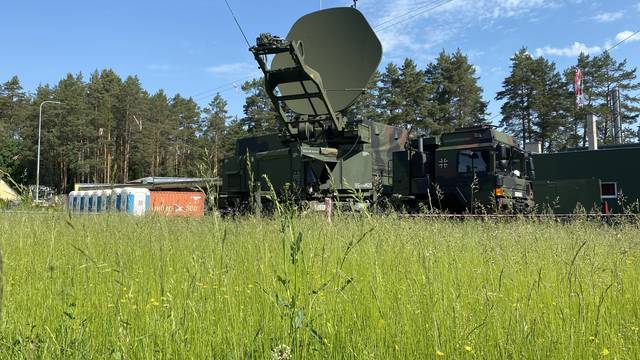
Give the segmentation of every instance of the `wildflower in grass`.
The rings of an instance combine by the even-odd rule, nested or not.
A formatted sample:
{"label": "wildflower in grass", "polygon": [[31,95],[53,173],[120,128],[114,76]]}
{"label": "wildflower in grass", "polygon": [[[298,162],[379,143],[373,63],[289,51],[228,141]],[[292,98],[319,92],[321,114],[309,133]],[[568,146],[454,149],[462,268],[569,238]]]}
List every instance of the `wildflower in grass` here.
{"label": "wildflower in grass", "polygon": [[471,346],[469,345],[465,345],[464,348],[465,351],[468,352],[472,352],[473,350]]}
{"label": "wildflower in grass", "polygon": [[601,353],[602,356],[608,356],[609,354],[609,350],[605,347],[604,347]]}
{"label": "wildflower in grass", "polygon": [[445,354],[442,352],[438,350],[437,352],[436,350],[436,356],[441,357],[443,357]]}
{"label": "wildflower in grass", "polygon": [[157,306],[161,304],[154,298],[151,298],[149,304],[150,302],[150,306],[151,305]]}
{"label": "wildflower in grass", "polygon": [[284,345],[280,345],[272,350],[271,355],[272,360],[287,360],[292,358],[291,355],[291,350],[289,346],[282,344]]}
{"label": "wildflower in grass", "polygon": [[597,342],[597,340],[595,336],[590,336],[589,339],[591,342]]}

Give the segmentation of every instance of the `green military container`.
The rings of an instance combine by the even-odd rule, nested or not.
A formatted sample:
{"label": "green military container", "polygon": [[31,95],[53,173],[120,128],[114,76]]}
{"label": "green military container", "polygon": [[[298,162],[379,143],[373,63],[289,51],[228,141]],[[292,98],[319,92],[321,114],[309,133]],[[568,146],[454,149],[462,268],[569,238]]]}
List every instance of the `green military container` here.
{"label": "green military container", "polygon": [[608,145],[602,146],[597,150],[589,150],[585,148],[573,149],[556,153],[538,154],[533,155],[534,162],[536,169],[536,181],[534,185],[535,202],[547,202],[546,196],[551,192],[544,188],[545,183],[557,183],[562,190],[557,192],[557,198],[556,202],[562,212],[572,212],[578,204],[591,211],[595,202],[598,211],[620,213],[627,211],[640,212],[640,169],[638,165],[640,157],[640,144],[627,144],[623,145]]}
{"label": "green military container", "polygon": [[536,206],[539,212],[549,212],[559,214],[571,214],[581,207],[584,211],[592,213],[601,211],[602,200],[601,199],[601,184],[599,179],[578,179],[547,181],[533,181]]}

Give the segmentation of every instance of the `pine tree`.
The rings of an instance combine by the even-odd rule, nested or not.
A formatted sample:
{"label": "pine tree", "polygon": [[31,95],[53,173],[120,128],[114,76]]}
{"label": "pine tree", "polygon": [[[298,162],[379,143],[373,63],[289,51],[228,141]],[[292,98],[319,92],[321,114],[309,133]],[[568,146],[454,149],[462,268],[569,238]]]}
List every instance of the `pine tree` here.
{"label": "pine tree", "polygon": [[458,126],[466,126],[484,124],[486,121],[486,111],[488,103],[482,99],[482,94],[483,90],[478,84],[479,77],[476,76],[476,68],[468,62],[468,57],[458,49],[451,57],[452,59],[451,64],[453,68],[450,75],[451,80],[448,85],[449,91],[452,95],[452,109]]}
{"label": "pine tree", "polygon": [[274,110],[271,101],[264,88],[264,81],[261,79],[254,79],[244,83],[241,88],[247,95],[243,109],[245,115],[242,119],[242,125],[250,135],[260,135],[273,132],[279,127],[278,118]]}
{"label": "pine tree", "polygon": [[400,109],[400,123],[410,128],[415,128],[422,132],[426,132],[433,124],[426,121],[426,107],[430,93],[430,88],[425,79],[425,75],[424,71],[418,70],[417,66],[413,60],[406,58],[403,63],[400,69],[400,76],[398,84],[399,88],[399,96],[401,100]]}
{"label": "pine tree", "polygon": [[203,156],[203,151],[198,141],[197,136],[200,131],[200,110],[197,104],[191,98],[186,99],[178,94],[171,99],[170,107],[171,115],[175,122],[175,141],[173,145],[175,150],[174,155],[175,159],[174,164],[174,174],[177,176],[196,176],[198,171],[197,166],[198,162],[202,160]]}
{"label": "pine tree", "polygon": [[558,150],[565,147],[571,136],[566,130],[569,126],[572,103],[572,99],[568,84],[556,69],[555,63],[550,62],[542,57],[533,60],[533,76],[532,80],[534,91],[531,101],[531,105],[535,118],[533,121],[533,137],[535,141],[540,142],[547,151]]}
{"label": "pine tree", "polygon": [[218,176],[218,167],[223,155],[223,145],[222,143],[227,131],[227,122],[230,118],[227,109],[227,102],[218,92],[211,101],[208,107],[203,110],[206,116],[204,126],[204,133],[203,133],[205,145],[208,151],[208,164],[213,176]]}
{"label": "pine tree", "polygon": [[432,87],[433,91],[430,96],[428,115],[433,122],[433,131],[439,133],[452,130],[457,127],[461,127],[486,123],[487,102],[482,100],[482,88],[477,84],[476,69],[468,62],[468,58],[459,49],[449,56],[445,51],[441,52],[434,63],[429,64],[425,72],[427,83]]}
{"label": "pine tree", "polygon": [[17,76],[13,76],[10,80],[0,85],[0,170],[8,174],[13,178],[19,181],[24,179],[24,162],[28,154],[29,147],[26,122],[28,116],[29,100],[23,89]]}
{"label": "pine tree", "polygon": [[113,135],[115,108],[118,94],[122,85],[122,81],[118,75],[111,69],[106,69],[99,72],[94,70],[87,86],[87,100],[92,109],[93,113],[92,121],[97,131],[97,138],[95,158],[96,162],[95,173],[95,178],[100,182],[108,183],[112,180],[113,162],[113,154],[115,150],[115,144],[113,140]]}
{"label": "pine tree", "polygon": [[385,123],[391,125],[398,125],[402,124],[402,103],[403,103],[400,90],[400,72],[397,66],[393,63],[388,63],[380,79],[381,88],[379,91],[380,100],[379,105]]}
{"label": "pine tree", "polygon": [[503,89],[497,93],[496,100],[503,100],[505,101],[501,107],[502,118],[499,125],[504,128],[506,132],[514,136],[522,144],[533,141],[533,126],[534,112],[532,108],[532,103],[535,91],[533,82],[534,72],[534,61],[532,57],[528,52],[526,48],[521,48],[511,59],[511,72],[509,76],[505,78],[502,85]]}
{"label": "pine tree", "polygon": [[225,156],[234,156],[236,149],[236,140],[244,137],[248,135],[244,127],[242,119],[239,119],[237,116],[228,123],[226,130],[226,133],[223,139],[222,144],[222,151]]}
{"label": "pine tree", "polygon": [[352,107],[348,109],[348,117],[352,119],[360,119],[369,120],[381,123],[383,115],[380,109],[380,88],[379,84],[381,76],[380,72],[376,71],[372,76],[365,90],[356,101]]}
{"label": "pine tree", "polygon": [[[90,120],[91,110],[86,100],[86,87],[81,73],[76,75],[68,74],[53,90],[53,98],[64,103],[58,106],[49,106],[43,114],[42,126],[43,130],[42,139],[42,161],[41,173],[45,181],[56,186],[58,190],[66,190],[72,182],[92,182],[97,180],[91,176],[91,169],[95,164],[95,160],[91,154],[95,153],[97,132]],[[46,88],[41,92],[46,95]],[[37,103],[41,102],[40,98]]]}
{"label": "pine tree", "polygon": [[[619,62],[612,58],[609,52],[605,52],[591,59],[590,71],[595,71],[593,78],[593,85],[590,92],[597,104],[595,110],[599,115],[602,120],[599,127],[601,139],[605,143],[609,143],[613,142],[613,108],[612,93],[616,87],[620,87],[621,97],[621,109],[622,113],[621,120],[623,126],[633,124],[637,119],[640,112],[640,97],[630,94],[640,89],[640,82],[635,82],[636,78],[636,69],[627,70],[627,59]],[[631,133],[631,129],[627,129],[627,134]]]}
{"label": "pine tree", "polygon": [[169,100],[162,89],[149,98],[149,110],[147,124],[143,129],[144,130],[146,161],[148,165],[149,173],[151,177],[166,175],[170,166],[167,164],[169,155],[167,150],[171,145],[170,135],[172,131],[170,123],[171,115],[169,105]]}
{"label": "pine tree", "polygon": [[[148,95],[142,88],[139,79],[135,76],[129,76],[124,82],[117,97],[118,100],[115,109],[115,121],[117,125],[116,144],[116,155],[118,159],[119,177],[119,181],[124,182],[129,181],[130,165],[132,150],[132,146],[139,144],[138,140],[140,139],[145,120],[146,106]],[[137,171],[138,175],[144,170]]]}

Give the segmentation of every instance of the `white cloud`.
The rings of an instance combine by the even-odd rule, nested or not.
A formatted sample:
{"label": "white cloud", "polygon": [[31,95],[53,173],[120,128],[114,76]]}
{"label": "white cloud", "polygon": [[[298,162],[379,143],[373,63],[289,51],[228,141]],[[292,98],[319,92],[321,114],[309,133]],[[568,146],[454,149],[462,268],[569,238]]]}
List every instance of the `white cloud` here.
{"label": "white cloud", "polygon": [[[561,48],[546,46],[542,48],[538,48],[535,50],[536,56],[556,56],[577,57],[580,53],[591,54],[596,54],[612,47],[615,44],[610,39],[605,42],[603,46],[589,46],[580,42],[575,42],[569,46]],[[636,41],[640,41],[640,33],[634,35],[633,31],[626,30],[616,34],[615,39],[614,37],[615,43],[619,43],[623,41],[629,42]]]}
{"label": "white cloud", "polygon": [[628,42],[636,41],[640,41],[640,33],[636,34],[637,35],[632,36],[635,32],[627,30],[621,32],[616,35],[615,40],[617,42],[625,41]]}
{"label": "white cloud", "polygon": [[546,46],[542,48],[538,48],[535,50],[536,56],[558,56],[575,57],[582,53],[589,54],[599,53],[603,50],[601,47],[597,46],[590,47],[583,43],[575,42],[571,45],[563,48],[558,48]]}
{"label": "white cloud", "polygon": [[[503,1],[497,1],[496,4],[492,4],[489,1],[489,6],[493,5],[495,6],[492,12],[492,18],[511,17],[519,15],[530,11],[537,8],[553,7],[554,5],[553,1],[537,0],[507,0]],[[479,1],[481,2],[488,3],[485,1]]]}
{"label": "white cloud", "polygon": [[617,11],[619,12],[607,12],[596,15],[589,19],[594,20],[600,23],[604,23],[611,22],[621,19],[624,15],[625,14],[621,11]]}
{"label": "white cloud", "polygon": [[208,67],[204,70],[207,72],[216,75],[236,75],[249,74],[255,72],[257,65],[251,63],[245,62],[238,62],[234,63],[221,64]]}
{"label": "white cloud", "polygon": [[359,0],[358,5],[359,9],[365,13],[381,40],[386,56],[396,56],[392,53],[404,54],[437,49],[453,39],[457,38],[469,28],[479,25],[485,28],[495,26],[495,22],[502,18],[510,18],[532,13],[536,10],[557,7],[559,3],[574,0],[454,0],[447,2],[442,2],[407,0],[390,0],[386,1],[366,0]]}

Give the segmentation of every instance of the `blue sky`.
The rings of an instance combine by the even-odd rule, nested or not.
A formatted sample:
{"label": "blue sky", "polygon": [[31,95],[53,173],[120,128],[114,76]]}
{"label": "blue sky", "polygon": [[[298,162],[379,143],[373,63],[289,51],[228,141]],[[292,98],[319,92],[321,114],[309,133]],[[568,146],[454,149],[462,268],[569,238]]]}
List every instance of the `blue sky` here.
{"label": "blue sky", "polygon": [[[38,84],[54,84],[68,72],[88,74],[95,69],[112,68],[122,76],[137,74],[148,91],[154,92],[161,88],[170,94],[192,95],[201,106],[205,106],[217,90],[228,100],[231,114],[241,114],[244,97],[239,87],[243,80],[258,74],[256,65],[222,0],[169,2],[165,1],[68,1],[50,2],[22,0],[2,4],[3,41],[0,47],[0,81],[4,82],[14,75],[19,76],[26,90],[34,91]],[[533,55],[545,55],[562,69],[572,65],[580,51],[596,54],[613,45],[627,34],[640,30],[640,0],[612,1],[560,0],[453,0],[448,2],[432,0],[360,0],[357,5],[377,31],[385,50],[382,66],[391,61],[398,62],[410,56],[423,68],[443,49],[450,52],[459,47],[476,67],[492,117],[498,115],[500,104],[493,99],[509,69],[509,56],[525,45]],[[297,18],[321,7],[343,6],[351,3],[345,0],[291,0],[249,1],[229,0],[250,41],[263,31],[284,36]],[[620,60],[627,58],[631,67],[640,66],[640,33],[612,50],[613,56]],[[434,8],[435,3],[445,4]]]}

